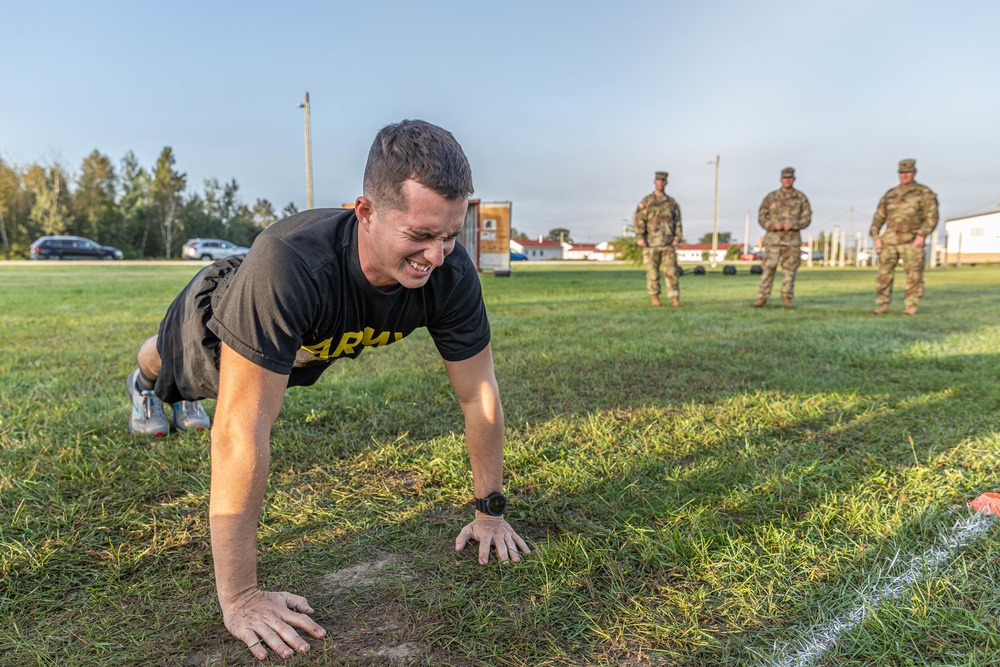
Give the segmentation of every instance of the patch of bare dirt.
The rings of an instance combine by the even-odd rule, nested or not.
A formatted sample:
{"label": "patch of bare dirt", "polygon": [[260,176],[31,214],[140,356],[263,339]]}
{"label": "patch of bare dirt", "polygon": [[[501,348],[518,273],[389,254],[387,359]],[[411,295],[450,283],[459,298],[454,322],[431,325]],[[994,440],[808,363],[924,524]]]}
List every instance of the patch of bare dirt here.
{"label": "patch of bare dirt", "polygon": [[395,592],[402,581],[410,581],[416,578],[401,566],[403,560],[398,554],[384,554],[372,560],[345,567],[321,576],[318,582],[323,591],[332,596],[330,624],[324,623],[330,632],[330,640],[338,646],[345,657],[360,664],[406,664],[426,657],[426,649],[418,639],[420,634],[413,621],[397,599]]}
{"label": "patch of bare dirt", "polygon": [[400,562],[402,560],[396,555],[388,555],[377,560],[366,563],[360,563],[340,569],[322,576],[318,582],[327,590],[342,588],[355,588],[376,585],[379,581],[379,571],[386,567]]}
{"label": "patch of bare dirt", "polygon": [[[299,632],[310,645],[310,653],[296,656],[288,661],[289,666],[314,666],[355,665],[396,667],[435,660],[433,653],[422,642],[420,629],[398,598],[397,592],[401,582],[414,580],[416,576],[406,571],[402,558],[395,554],[382,554],[372,560],[348,566],[321,576],[317,581],[316,591],[305,594],[317,611],[313,618],[329,631],[326,639],[316,640]],[[224,629],[215,640],[181,656],[174,656],[170,664],[186,667],[240,667],[258,664],[243,644],[224,634]],[[272,657],[271,662],[283,662]]]}

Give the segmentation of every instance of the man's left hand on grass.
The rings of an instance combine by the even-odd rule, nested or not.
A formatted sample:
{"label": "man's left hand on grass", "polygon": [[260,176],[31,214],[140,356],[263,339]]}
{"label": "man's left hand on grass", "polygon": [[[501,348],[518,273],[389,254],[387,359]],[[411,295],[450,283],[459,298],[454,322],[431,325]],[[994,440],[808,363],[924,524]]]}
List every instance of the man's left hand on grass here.
{"label": "man's left hand on grass", "polygon": [[526,543],[502,517],[495,517],[484,514],[477,511],[475,519],[464,527],[456,539],[455,547],[457,552],[463,550],[470,539],[479,542],[479,563],[484,565],[488,563],[492,546],[496,548],[497,554],[502,562],[512,561],[517,564],[521,559],[520,553],[529,554],[530,550]]}

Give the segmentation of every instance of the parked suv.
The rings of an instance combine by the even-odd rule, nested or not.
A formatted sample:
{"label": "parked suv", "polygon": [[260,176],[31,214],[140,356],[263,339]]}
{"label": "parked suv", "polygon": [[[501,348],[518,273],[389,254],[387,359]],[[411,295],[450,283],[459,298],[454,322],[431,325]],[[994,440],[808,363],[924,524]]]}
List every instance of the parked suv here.
{"label": "parked suv", "polygon": [[181,254],[182,259],[207,260],[217,260],[234,255],[247,253],[250,249],[225,240],[195,238],[187,241],[184,245]]}
{"label": "parked suv", "polygon": [[121,250],[110,246],[103,246],[83,237],[73,236],[42,236],[30,245],[30,258],[38,260],[46,259],[53,260],[89,259],[96,260],[123,260],[123,254]]}

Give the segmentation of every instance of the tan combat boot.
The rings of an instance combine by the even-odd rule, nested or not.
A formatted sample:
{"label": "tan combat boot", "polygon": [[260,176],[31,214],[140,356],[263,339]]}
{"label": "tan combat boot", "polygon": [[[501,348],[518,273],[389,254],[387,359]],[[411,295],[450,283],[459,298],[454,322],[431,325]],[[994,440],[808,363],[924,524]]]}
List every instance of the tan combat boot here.
{"label": "tan combat boot", "polygon": [[917,313],[917,306],[906,306],[903,312],[903,315],[912,316]]}
{"label": "tan combat boot", "polygon": [[671,306],[674,307],[681,307],[681,301],[680,303],[679,297],[671,297]]}
{"label": "tan combat boot", "polygon": [[756,308],[760,308],[765,306],[767,302],[767,299],[763,297],[759,297],[753,302],[752,306]]}
{"label": "tan combat boot", "polygon": [[876,307],[872,312],[876,315],[882,315],[888,313],[889,309],[889,304],[881,304]]}
{"label": "tan combat boot", "polygon": [[661,306],[661,302],[659,296],[656,294],[652,294],[654,295],[651,295],[652,306],[657,307]]}
{"label": "tan combat boot", "polygon": [[791,297],[782,297],[782,301],[783,305],[784,306],[788,308],[794,308],[793,302]]}

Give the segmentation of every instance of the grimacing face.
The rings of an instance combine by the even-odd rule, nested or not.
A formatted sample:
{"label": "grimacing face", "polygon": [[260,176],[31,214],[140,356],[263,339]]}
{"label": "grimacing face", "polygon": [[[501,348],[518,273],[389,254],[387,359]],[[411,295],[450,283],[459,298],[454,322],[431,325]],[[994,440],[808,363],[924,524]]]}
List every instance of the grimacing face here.
{"label": "grimacing face", "polygon": [[418,288],[426,284],[433,270],[443,264],[444,260],[453,250],[463,226],[468,204],[467,199],[449,200],[432,190],[411,179],[404,182],[402,189],[407,209],[401,210],[381,206],[363,196],[356,200],[356,210],[359,220],[359,255],[363,271],[371,284],[379,289],[390,289],[398,285],[411,289]]}

